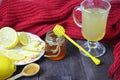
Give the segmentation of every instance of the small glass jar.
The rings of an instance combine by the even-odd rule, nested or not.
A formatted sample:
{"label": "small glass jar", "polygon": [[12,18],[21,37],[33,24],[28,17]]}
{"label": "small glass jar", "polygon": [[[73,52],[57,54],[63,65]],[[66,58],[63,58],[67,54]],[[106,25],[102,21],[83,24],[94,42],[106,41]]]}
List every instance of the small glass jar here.
{"label": "small glass jar", "polygon": [[47,32],[45,39],[46,45],[46,50],[45,48],[46,51],[44,56],[51,60],[60,60],[64,58],[66,54],[66,42],[64,37],[60,36],[56,36],[53,32],[54,31],[51,31]]}

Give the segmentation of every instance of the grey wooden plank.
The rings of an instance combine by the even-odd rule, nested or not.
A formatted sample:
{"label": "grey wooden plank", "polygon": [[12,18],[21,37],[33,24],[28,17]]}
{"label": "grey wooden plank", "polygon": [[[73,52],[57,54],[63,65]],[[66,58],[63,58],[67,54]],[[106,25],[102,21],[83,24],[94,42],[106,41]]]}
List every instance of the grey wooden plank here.
{"label": "grey wooden plank", "polygon": [[[41,69],[37,75],[30,77],[22,77],[16,80],[110,80],[107,74],[109,66],[110,66],[113,61],[112,53],[113,49],[112,49],[111,45],[105,44],[105,45],[107,49],[107,51],[105,55],[100,58],[102,60],[102,64],[100,66],[96,66],[89,58],[82,56],[77,48],[68,41],[67,42],[67,53],[65,58],[59,61],[52,61],[48,59],[43,57],[39,60],[34,63],[38,63],[41,67]],[[20,72],[24,66],[20,66],[16,68],[19,69],[14,73],[16,74]],[[77,42],[80,42],[80,40],[77,40]]]}
{"label": "grey wooden plank", "polygon": [[[106,48],[106,52],[104,56],[100,57],[100,59],[102,63],[101,65],[97,66],[88,58],[84,56],[81,56],[82,61],[85,71],[87,80],[110,80],[110,78],[108,76],[108,70],[113,61],[113,57],[112,54],[113,50],[112,45],[108,44],[104,44]],[[78,40],[77,42],[80,44],[83,44],[83,41]]]}
{"label": "grey wooden plank", "polygon": [[[62,60],[58,61],[53,61],[46,59],[45,58],[42,64],[41,62],[41,66],[43,70],[43,73],[45,74],[40,74],[42,75],[38,78],[41,80],[41,79],[44,80],[86,80],[84,76],[84,70],[81,68],[83,67],[81,63],[81,59],[79,53],[78,54],[78,49],[70,43],[68,41],[67,43],[67,53],[66,57]],[[48,65],[47,67],[45,66]],[[60,79],[57,78],[59,77]]]}

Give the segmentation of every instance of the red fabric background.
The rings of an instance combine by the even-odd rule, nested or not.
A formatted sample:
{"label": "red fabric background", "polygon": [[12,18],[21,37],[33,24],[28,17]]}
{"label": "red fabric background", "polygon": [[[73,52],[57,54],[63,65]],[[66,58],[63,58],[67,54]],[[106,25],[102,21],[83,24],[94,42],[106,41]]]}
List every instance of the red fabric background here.
{"label": "red fabric background", "polygon": [[[70,37],[78,39],[83,39],[82,37],[80,28],[77,27],[73,21],[72,15],[72,11],[74,7],[80,5],[80,3],[82,0],[46,0],[3,0],[2,4],[0,6],[0,28],[1,28],[5,26],[9,26],[17,30],[18,31],[27,31],[39,35],[37,36],[41,36],[45,35],[45,33],[53,28],[55,24],[60,24],[64,26],[66,30],[66,32]],[[114,41],[115,42],[119,40],[120,36],[120,20],[119,22],[120,16],[119,17],[120,11],[120,3],[118,2],[111,2],[112,6],[109,16],[108,21],[106,34],[103,40],[103,41],[112,42]]]}
{"label": "red fabric background", "polygon": [[[33,33],[39,36],[45,36],[46,32],[53,29],[53,28],[56,24],[60,24],[63,25],[66,30],[66,34],[68,34],[71,38],[82,39],[83,39],[82,35],[81,34],[81,29],[75,25],[74,21],[73,23],[72,13],[73,9],[75,6],[79,6],[82,0],[3,0],[0,4],[0,28],[7,26],[9,26],[13,28],[18,31],[25,31]],[[102,41],[115,44],[117,43],[116,47],[114,49],[114,53],[113,51],[114,57],[114,61],[109,70],[109,76],[114,78],[114,80],[116,80],[120,79],[120,75],[119,77],[120,71],[120,43],[118,43],[120,40],[120,1],[114,0],[113,0],[110,2],[112,6],[109,14],[108,19],[107,25],[106,34]],[[80,18],[81,20],[81,17]]]}

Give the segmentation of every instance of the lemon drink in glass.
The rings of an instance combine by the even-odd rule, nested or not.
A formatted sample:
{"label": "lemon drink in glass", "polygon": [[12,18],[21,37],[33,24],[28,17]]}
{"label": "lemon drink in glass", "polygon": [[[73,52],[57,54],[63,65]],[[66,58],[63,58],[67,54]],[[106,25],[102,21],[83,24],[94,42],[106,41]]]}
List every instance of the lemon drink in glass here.
{"label": "lemon drink in glass", "polygon": [[[86,0],[82,2],[81,5],[82,6],[75,7],[73,11],[73,18],[75,22],[77,25],[77,26],[81,27],[83,37],[87,40],[83,45],[82,43],[83,48],[85,49],[94,56],[96,57],[100,57],[101,56],[105,53],[106,49],[105,49],[104,45],[103,45],[97,41],[101,41],[99,40],[103,39],[104,36],[106,31],[106,25],[109,11],[111,7],[110,3],[106,1],[102,0]],[[80,23],[76,17],[78,15],[74,14],[77,12],[75,11],[81,11],[82,13],[82,23]],[[82,51],[81,53],[86,56]]]}

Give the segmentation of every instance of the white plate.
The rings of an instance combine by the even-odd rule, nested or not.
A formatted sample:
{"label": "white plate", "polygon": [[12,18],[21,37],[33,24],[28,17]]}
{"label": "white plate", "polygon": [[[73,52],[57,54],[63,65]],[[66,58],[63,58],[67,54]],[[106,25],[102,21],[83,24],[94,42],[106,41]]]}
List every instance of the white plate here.
{"label": "white plate", "polygon": [[[44,55],[45,51],[45,42],[38,36],[31,33],[28,33],[27,31],[27,33],[29,36],[31,40],[38,40],[43,43],[40,44],[44,47],[40,52],[40,55],[34,58],[27,58],[16,63],[14,64],[19,65],[24,65],[34,62],[38,60]],[[19,33],[20,33],[20,32],[19,31]]]}
{"label": "white plate", "polygon": [[[40,55],[35,57],[30,58],[32,57],[28,57],[22,60],[18,61],[14,61],[14,63],[18,66],[24,65],[34,62],[38,60],[44,55],[45,51],[45,42],[38,36],[31,33],[26,32],[29,36],[31,40],[38,40],[42,43],[40,45],[44,48],[40,51]],[[19,49],[18,50],[22,48],[17,45],[15,48]],[[18,36],[20,33],[21,32],[18,32]],[[13,49],[14,49],[14,48],[13,47]]]}

